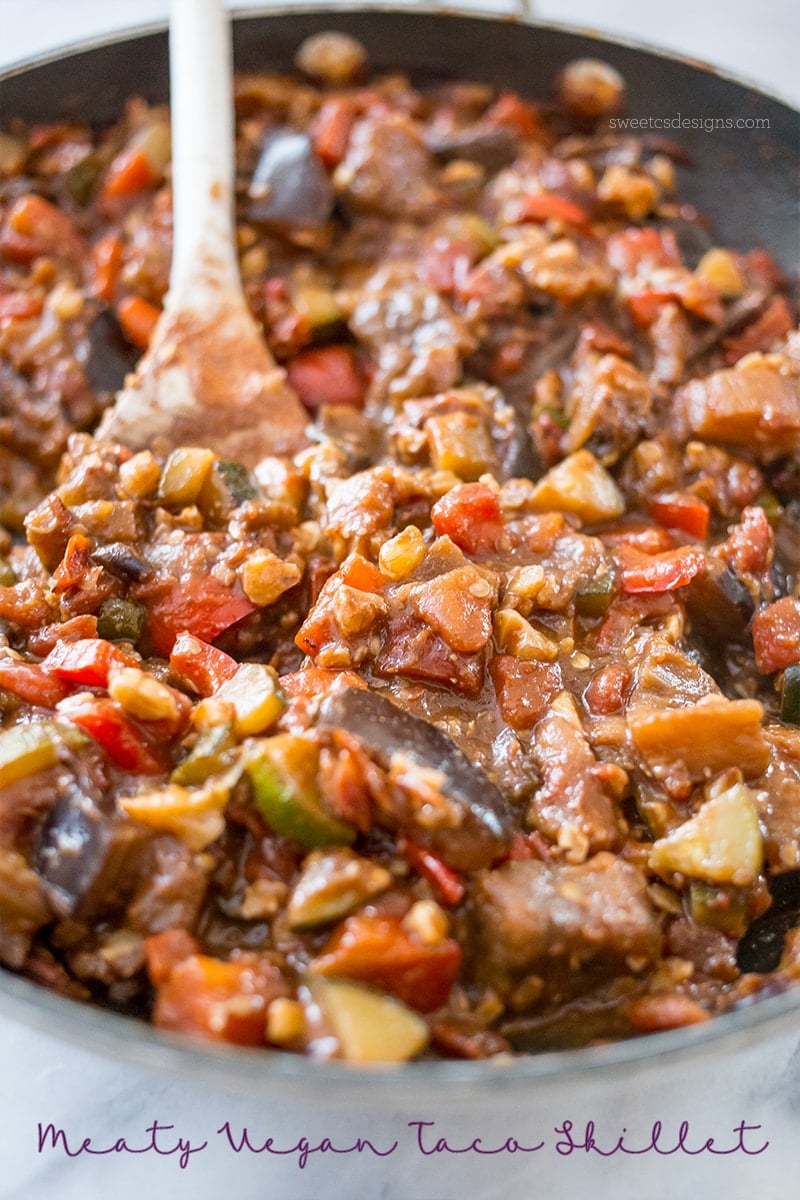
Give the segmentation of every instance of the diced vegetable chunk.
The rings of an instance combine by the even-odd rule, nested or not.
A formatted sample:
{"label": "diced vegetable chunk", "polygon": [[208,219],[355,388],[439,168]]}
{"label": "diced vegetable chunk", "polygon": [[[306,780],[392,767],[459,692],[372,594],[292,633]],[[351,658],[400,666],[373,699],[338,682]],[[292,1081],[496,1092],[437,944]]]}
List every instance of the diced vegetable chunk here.
{"label": "diced vegetable chunk", "polygon": [[531,497],[531,502],[540,511],[560,511],[572,513],[585,523],[595,523],[620,517],[625,512],[625,501],[612,477],[589,450],[579,450],[552,468],[536,485]]}
{"label": "diced vegetable chunk", "polygon": [[245,766],[253,787],[255,804],[274,831],[309,848],[331,845],[346,845],[354,840],[356,830],[328,813],[322,803],[317,779],[319,762],[318,747],[312,739],[301,735],[279,734],[258,744]]}
{"label": "diced vegetable chunk", "polygon": [[309,975],[308,984],[312,998],[331,1023],[338,1039],[342,1057],[348,1062],[405,1062],[417,1056],[428,1046],[429,1030],[425,1020],[395,999],[357,984]]}
{"label": "diced vegetable chunk", "polygon": [[678,873],[713,884],[731,884],[742,887],[750,886],[755,882],[762,868],[763,844],[756,804],[748,787],[741,781],[704,802],[695,815],[653,845],[649,861],[651,869],[665,877]]}

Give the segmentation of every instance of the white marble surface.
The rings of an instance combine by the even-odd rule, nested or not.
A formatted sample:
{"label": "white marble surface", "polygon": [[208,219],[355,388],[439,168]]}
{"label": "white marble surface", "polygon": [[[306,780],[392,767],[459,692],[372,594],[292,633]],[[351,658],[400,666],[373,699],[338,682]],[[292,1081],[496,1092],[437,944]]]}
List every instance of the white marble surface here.
{"label": "white marble surface", "polygon": [[[539,1085],[523,1096],[429,1096],[394,1098],[391,1093],[343,1097],[332,1092],[304,1095],[274,1089],[261,1097],[129,1066],[0,1018],[0,1200],[87,1200],[106,1195],[118,1200],[212,1200],[230,1194],[238,1200],[346,1200],[442,1200],[469,1195],[473,1200],[612,1199],[636,1195],[658,1200],[698,1194],[732,1200],[783,1194],[794,1185],[800,1165],[800,1036],[792,1032],[764,1046],[754,1044],[733,1062],[718,1055],[707,1058],[703,1080],[688,1080],[686,1063],[565,1087]],[[605,0],[602,8],[588,0],[537,0],[539,17],[598,28],[693,54],[800,101],[798,16],[793,0],[717,0],[702,4],[689,0],[643,5],[636,0]],[[164,15],[167,0],[0,0],[0,65],[107,30],[137,25]],[[654,1121],[665,1117],[665,1144],[674,1143],[678,1120],[689,1119],[696,1143],[714,1135],[719,1147],[737,1142],[730,1132],[740,1121],[762,1128],[747,1135],[750,1150],[769,1140],[763,1154],[602,1156],[589,1152],[559,1155],[553,1130],[566,1117],[574,1118],[576,1130],[591,1118],[611,1141],[627,1126],[635,1144],[645,1145]],[[169,1149],[178,1135],[196,1145],[210,1141],[182,1170],[175,1155],[113,1153],[69,1159],[60,1151],[37,1152],[37,1124],[52,1122],[67,1132],[73,1145],[91,1136],[94,1148],[109,1147],[121,1136],[139,1148],[151,1140],[144,1130],[155,1120],[176,1129],[158,1135],[160,1148]],[[297,1155],[235,1155],[215,1133],[226,1119],[288,1149],[305,1136],[314,1145],[327,1135],[340,1148],[365,1137],[382,1150],[399,1143],[390,1155],[317,1153],[302,1170]],[[435,1133],[462,1147],[481,1136],[485,1146],[499,1146],[511,1135],[525,1145],[544,1137],[547,1146],[535,1154],[422,1154],[408,1121],[435,1121]]]}

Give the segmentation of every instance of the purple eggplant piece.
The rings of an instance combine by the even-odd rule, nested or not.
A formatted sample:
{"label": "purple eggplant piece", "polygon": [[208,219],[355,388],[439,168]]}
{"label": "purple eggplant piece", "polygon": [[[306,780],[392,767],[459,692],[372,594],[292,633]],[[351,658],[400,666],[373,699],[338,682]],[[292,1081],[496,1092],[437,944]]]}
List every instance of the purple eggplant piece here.
{"label": "purple eggplant piece", "polygon": [[334,189],[322,163],[316,154],[309,138],[304,134],[284,129],[275,129],[266,134],[259,159],[248,190],[247,214],[251,219],[261,222],[309,228],[321,227],[330,218],[335,202]]}

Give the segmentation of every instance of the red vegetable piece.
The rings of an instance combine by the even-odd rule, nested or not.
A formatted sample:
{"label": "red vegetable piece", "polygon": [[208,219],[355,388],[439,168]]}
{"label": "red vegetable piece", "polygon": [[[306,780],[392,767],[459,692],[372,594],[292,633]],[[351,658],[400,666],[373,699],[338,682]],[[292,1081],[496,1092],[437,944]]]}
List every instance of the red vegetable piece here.
{"label": "red vegetable piece", "polygon": [[577,204],[553,192],[542,192],[524,196],[519,218],[523,222],[541,222],[551,219],[556,219],[583,229],[590,224],[590,215]]}
{"label": "red vegetable piece", "polygon": [[58,705],[58,713],[88,733],[103,749],[117,766],[124,770],[140,774],[163,774],[166,768],[156,746],[152,745],[141,727],[126,716],[118,704],[107,698],[81,694],[69,697]]}
{"label": "red vegetable piece", "polygon": [[311,133],[314,149],[319,158],[330,168],[337,166],[345,156],[351,131],[357,116],[357,106],[354,100],[347,97],[335,97],[324,101],[313,123]]}
{"label": "red vegetable piece", "polygon": [[710,508],[706,502],[692,494],[679,492],[652,498],[649,507],[650,515],[657,521],[668,528],[680,530],[703,541],[707,537],[710,514]]}
{"label": "red vegetable piece", "polygon": [[180,581],[170,578],[142,585],[136,596],[149,608],[146,631],[155,654],[168,658],[179,634],[187,632],[208,643],[212,642],[223,632],[243,619],[255,610],[255,605],[244,596],[233,591],[210,575]]}
{"label": "red vegetable piece", "polygon": [[170,667],[201,696],[206,697],[210,696],[218,690],[226,680],[231,679],[238,669],[239,663],[223,651],[187,632],[182,632],[177,638],[170,654]]}
{"label": "red vegetable piece", "polygon": [[454,906],[460,903],[465,893],[465,886],[461,875],[430,851],[407,838],[401,838],[398,843],[398,848],[403,856],[431,885],[439,901],[447,906]]}
{"label": "red vegetable piece", "polygon": [[312,961],[312,969],[322,974],[353,979],[385,990],[419,1011],[426,1012],[435,1010],[445,1003],[459,970],[462,950],[454,939],[446,939],[430,944],[424,943],[406,929],[399,917],[375,912],[361,912],[348,917],[336,927],[321,956]]}
{"label": "red vegetable piece", "polygon": [[466,553],[474,555],[490,554],[498,548],[498,543],[506,528],[502,515],[497,494],[490,486],[480,482],[473,482],[458,485],[442,496],[432,508],[432,518],[435,531],[440,536],[446,535]]}
{"label": "red vegetable piece", "polygon": [[57,643],[43,661],[42,668],[62,679],[74,684],[79,684],[89,687],[107,687],[110,671],[115,668],[139,666],[139,660],[103,638],[87,638],[76,641]]}
{"label": "red vegetable piece", "polygon": [[288,381],[306,407],[314,409],[331,404],[338,404],[358,408],[362,408],[365,397],[365,388],[359,372],[354,352],[350,346],[337,345],[310,349],[298,355],[287,366]]}
{"label": "red vegetable piece", "polygon": [[786,596],[763,609],[753,619],[752,632],[757,670],[763,674],[770,674],[800,663],[800,599],[793,596]]}
{"label": "red vegetable piece", "polygon": [[228,963],[203,954],[194,954],[176,963],[158,988],[153,1017],[154,1024],[160,1028],[201,1036],[207,1039],[245,1045],[263,1045],[266,1040],[266,1023],[267,1009],[272,1000],[289,994],[289,988],[276,966],[267,959],[248,953]]}
{"label": "red vegetable piece", "polygon": [[148,974],[154,986],[159,987],[165,983],[174,966],[195,954],[201,949],[196,939],[185,929],[175,928],[158,933],[145,939],[144,946],[145,957]]}
{"label": "red vegetable piece", "polygon": [[45,708],[53,708],[69,693],[69,686],[39,666],[4,657],[0,662],[0,688],[9,691],[27,703]]}
{"label": "red vegetable piece", "polygon": [[705,556],[698,548],[686,546],[654,555],[647,555],[629,546],[621,545],[616,551],[621,570],[621,579],[623,591],[629,594],[657,594],[672,591],[686,585],[705,568]]}

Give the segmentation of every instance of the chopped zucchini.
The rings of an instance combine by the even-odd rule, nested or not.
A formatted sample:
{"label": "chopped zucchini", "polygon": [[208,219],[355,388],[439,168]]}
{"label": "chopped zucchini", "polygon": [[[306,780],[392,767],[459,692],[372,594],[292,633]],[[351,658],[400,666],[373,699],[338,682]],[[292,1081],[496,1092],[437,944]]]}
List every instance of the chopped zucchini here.
{"label": "chopped zucchini", "polygon": [[750,789],[743,782],[736,782],[725,790],[706,800],[696,814],[653,845],[648,862],[652,870],[663,877],[669,878],[676,873],[708,883],[748,887],[754,884],[760,873],[763,863],[763,840],[759,824],[758,811]]}
{"label": "chopped zucchini", "polygon": [[274,831],[310,849],[328,845],[346,845],[354,840],[355,830],[326,811],[322,804],[317,780],[319,761],[318,745],[311,738],[293,734],[279,734],[258,744],[245,765],[251,781],[256,805]]}
{"label": "chopped zucchini", "polygon": [[355,983],[309,975],[306,981],[313,1000],[330,1023],[338,1039],[342,1058],[350,1062],[404,1062],[416,1057],[426,1048],[429,1038],[428,1025],[419,1015],[394,998]]}

